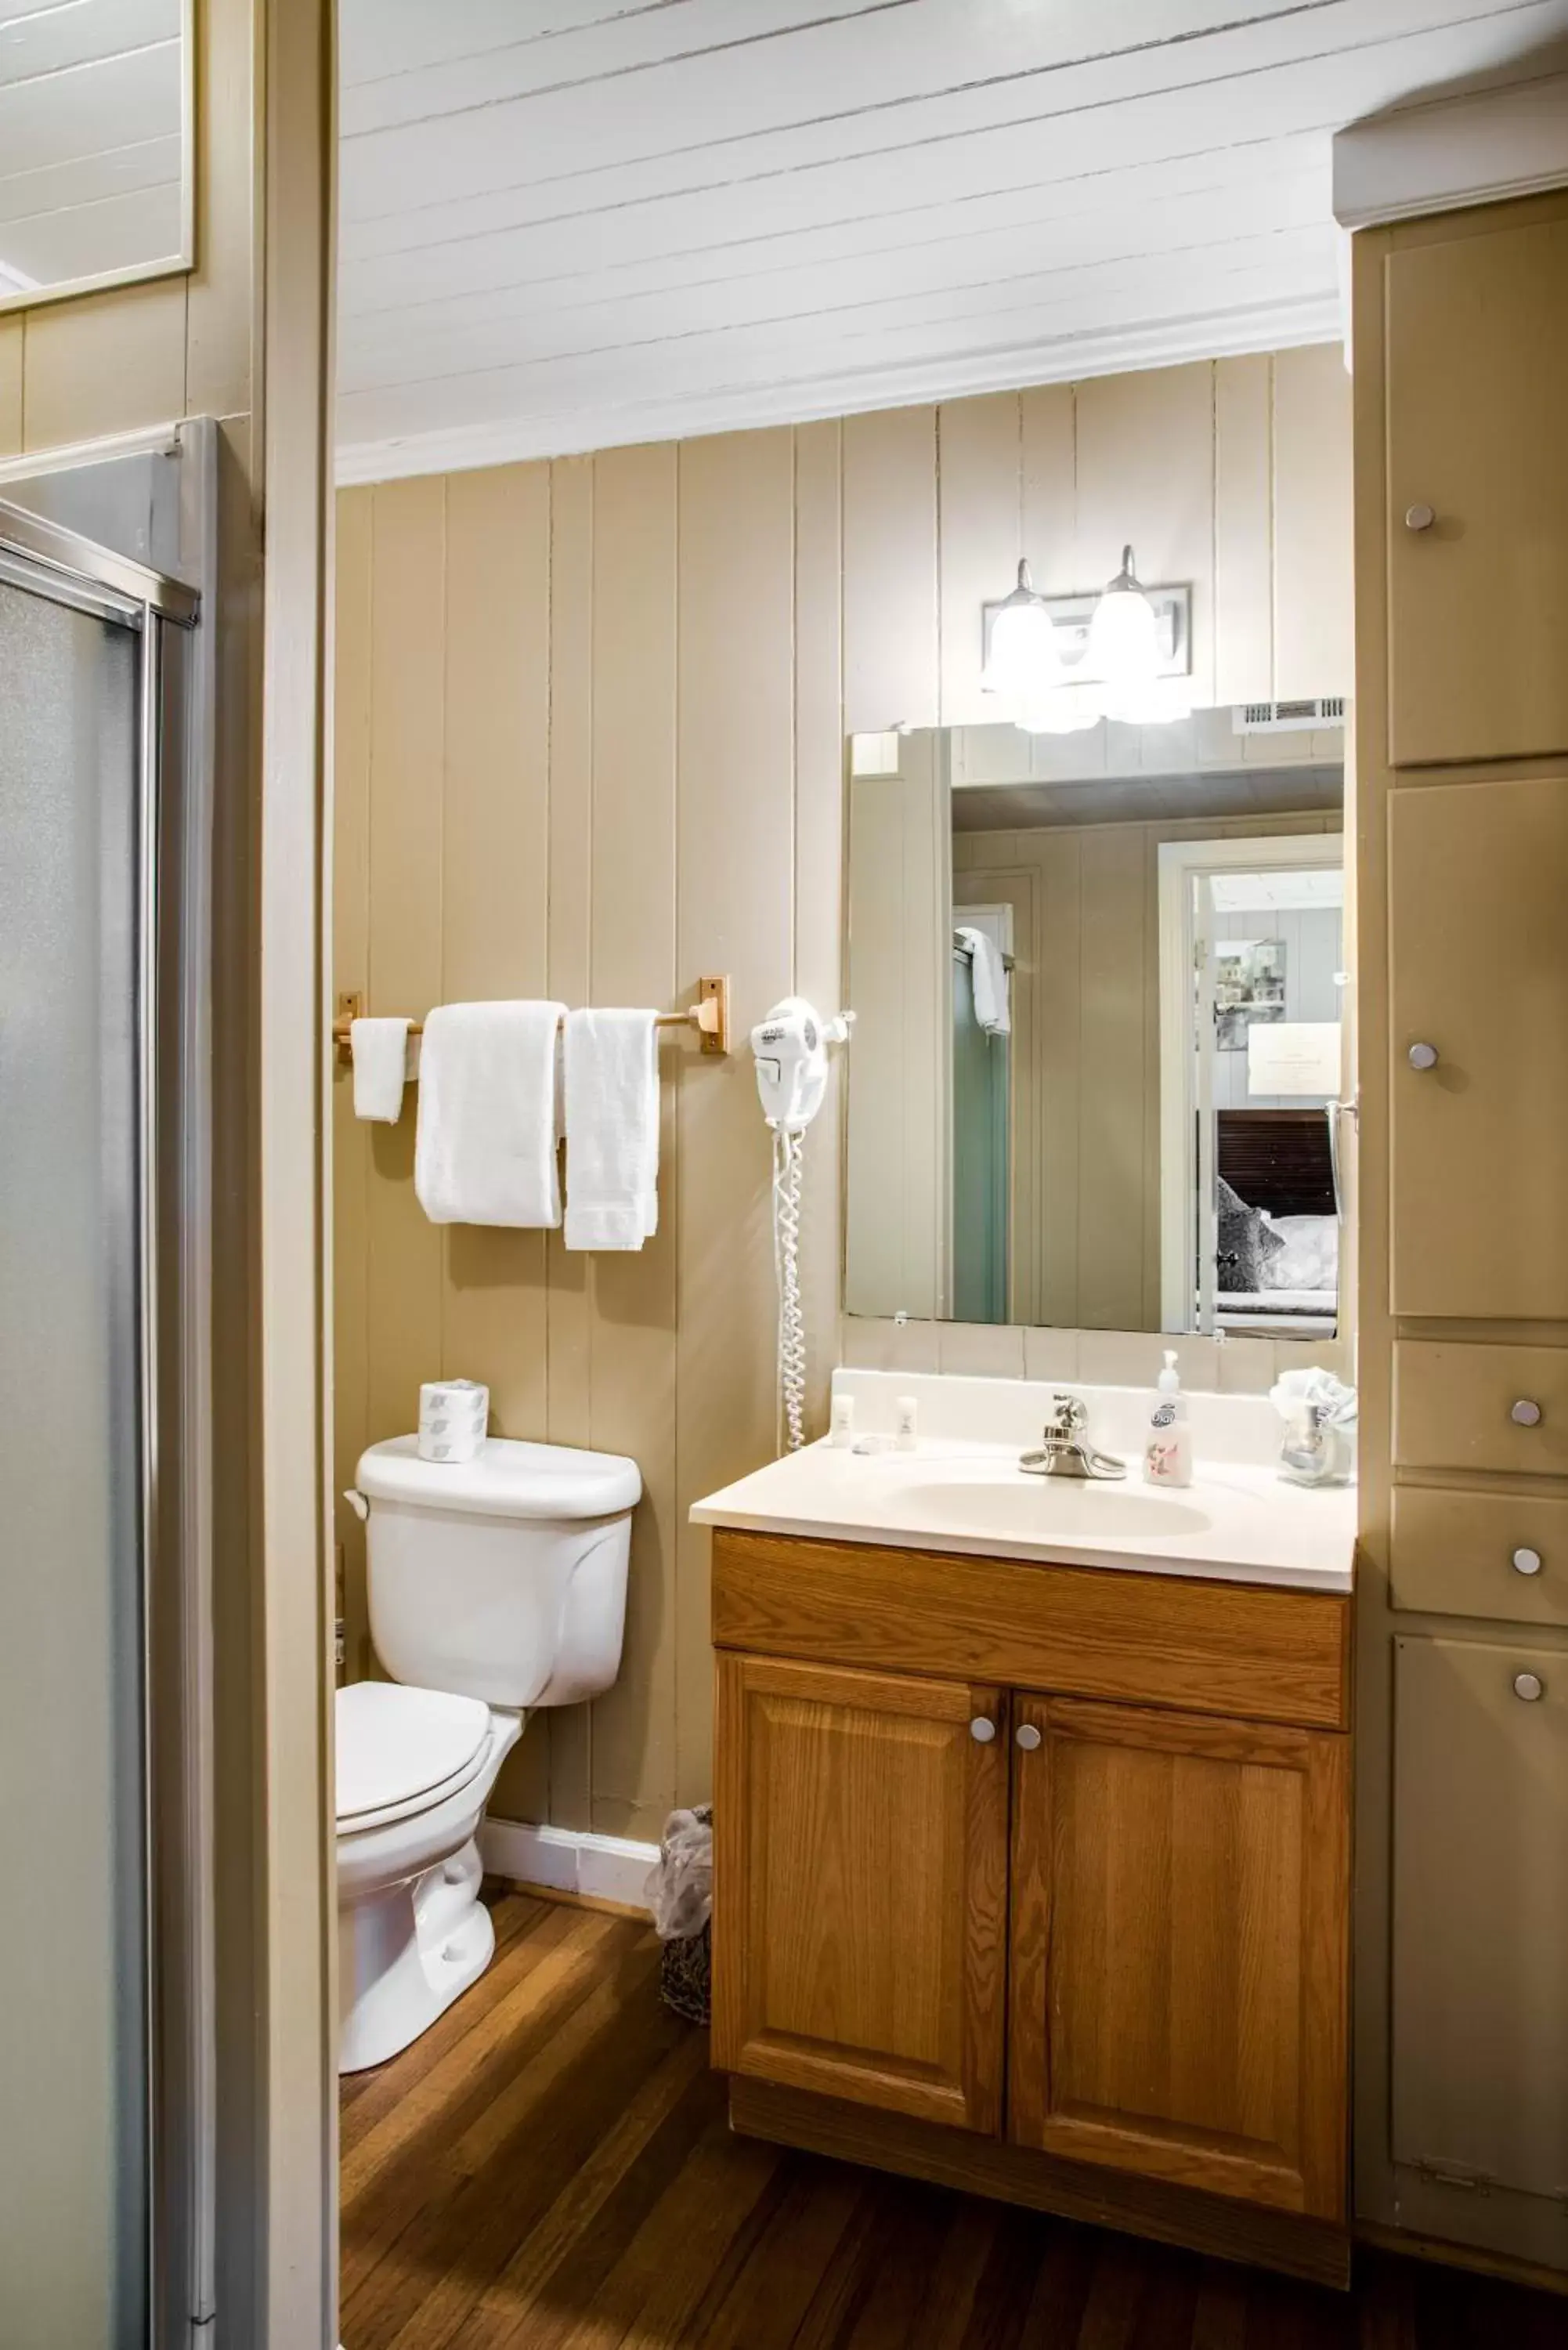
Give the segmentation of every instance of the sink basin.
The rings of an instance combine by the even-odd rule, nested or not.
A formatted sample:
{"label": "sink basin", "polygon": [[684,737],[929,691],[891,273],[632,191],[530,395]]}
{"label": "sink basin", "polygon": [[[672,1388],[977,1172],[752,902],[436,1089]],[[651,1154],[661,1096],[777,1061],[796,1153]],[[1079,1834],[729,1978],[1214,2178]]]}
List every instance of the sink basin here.
{"label": "sink basin", "polygon": [[1198,1503],[1116,1482],[1077,1481],[992,1471],[983,1476],[954,1476],[895,1489],[883,1498],[882,1512],[888,1523],[967,1536],[1036,1542],[1054,1536],[1077,1543],[1092,1543],[1096,1537],[1119,1544],[1147,1538],[1196,1537],[1212,1524],[1211,1515]]}

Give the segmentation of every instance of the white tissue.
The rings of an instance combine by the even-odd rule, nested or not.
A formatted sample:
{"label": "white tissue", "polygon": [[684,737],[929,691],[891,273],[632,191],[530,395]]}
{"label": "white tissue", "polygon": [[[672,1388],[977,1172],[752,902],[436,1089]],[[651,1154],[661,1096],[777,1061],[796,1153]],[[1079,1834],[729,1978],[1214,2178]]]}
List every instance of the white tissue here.
{"label": "white tissue", "polygon": [[456,1465],[474,1460],[485,1441],[489,1417],[489,1390],[486,1385],[464,1378],[422,1384],[421,1390],[418,1453],[424,1460]]}

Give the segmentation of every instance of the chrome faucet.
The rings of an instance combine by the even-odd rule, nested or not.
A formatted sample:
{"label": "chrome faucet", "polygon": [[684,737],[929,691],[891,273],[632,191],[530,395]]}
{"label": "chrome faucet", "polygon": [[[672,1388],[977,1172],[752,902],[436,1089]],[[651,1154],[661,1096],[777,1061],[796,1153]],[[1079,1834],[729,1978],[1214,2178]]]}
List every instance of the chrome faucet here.
{"label": "chrome faucet", "polygon": [[1041,1448],[1023,1453],[1018,1465],[1027,1473],[1087,1480],[1121,1480],[1127,1474],[1125,1462],[1096,1449],[1087,1438],[1088,1410],[1081,1399],[1060,1391],[1054,1396],[1051,1415],[1044,1428]]}

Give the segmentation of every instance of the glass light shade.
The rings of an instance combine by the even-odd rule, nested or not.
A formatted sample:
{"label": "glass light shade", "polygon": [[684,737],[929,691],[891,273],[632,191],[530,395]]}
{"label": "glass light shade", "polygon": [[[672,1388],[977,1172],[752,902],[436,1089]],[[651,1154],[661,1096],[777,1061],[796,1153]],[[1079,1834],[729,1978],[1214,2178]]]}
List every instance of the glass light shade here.
{"label": "glass light shade", "polygon": [[1158,677],[1135,687],[1107,691],[1105,698],[1105,714],[1119,723],[1143,726],[1168,723],[1190,717],[1195,707],[1190,678],[1181,676]]}
{"label": "glass light shade", "polygon": [[1158,676],[1161,657],[1158,616],[1137,579],[1131,546],[1124,549],[1123,569],[1104,592],[1092,617],[1085,661],[1105,682],[1109,692],[1120,696],[1152,683]]}
{"label": "glass light shade", "polygon": [[1106,713],[1102,696],[1096,686],[1063,682],[1044,692],[1028,695],[1023,702],[1017,723],[1024,731],[1033,734],[1064,735],[1095,727]]}
{"label": "glass light shade", "polygon": [[1054,626],[1044,601],[1031,588],[1027,563],[1020,563],[1018,587],[992,613],[987,658],[981,681],[982,691],[1015,701],[1047,691],[1059,673],[1060,662]]}

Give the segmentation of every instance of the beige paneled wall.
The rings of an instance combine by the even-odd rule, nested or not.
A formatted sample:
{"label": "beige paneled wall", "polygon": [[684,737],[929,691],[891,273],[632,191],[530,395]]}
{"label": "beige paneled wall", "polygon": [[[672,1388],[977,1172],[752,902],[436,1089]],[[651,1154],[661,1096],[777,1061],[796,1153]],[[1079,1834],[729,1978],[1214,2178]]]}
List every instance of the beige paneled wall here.
{"label": "beige paneled wall", "polygon": [[[1232,614],[1222,656],[1234,694],[1272,694],[1277,651],[1309,610],[1348,614],[1348,530],[1313,547],[1313,577],[1278,576],[1272,515],[1282,480],[1334,481],[1349,392],[1337,351],[1309,350],[464,475],[408,480],[340,494],[336,987],[412,1014],[458,993],[553,993],[569,1001],[686,1003],[702,972],[730,971],[740,1033],[794,984],[831,1009],[839,995],[845,733],[977,720],[981,599],[1005,591],[1024,544],[1044,586],[1095,587],[1132,537],[1147,576],[1194,580],[1200,681],[1215,674],[1217,595]],[[362,1443],[410,1426],[420,1378],[462,1371],[490,1381],[499,1431],[629,1451],[643,1467],[625,1669],[606,1699],[535,1726],[501,1783],[500,1812],[650,1836],[671,1802],[707,1794],[711,1713],[706,1537],[684,1523],[693,1497],[769,1457],[775,1433],[768,1151],[747,1052],[704,1061],[680,1037],[667,1043],[660,1233],[639,1258],[577,1258],[537,1235],[434,1230],[412,1200],[412,1112],[393,1130],[358,1128],[337,1085],[337,1484],[348,1484]],[[805,1251],[815,1396],[836,1353],[839,1254],[837,1100],[809,1138]],[[369,1664],[358,1526],[341,1512],[350,1669]],[[1345,652],[1312,690],[1349,691]],[[1328,514],[1348,518],[1348,457]]]}

